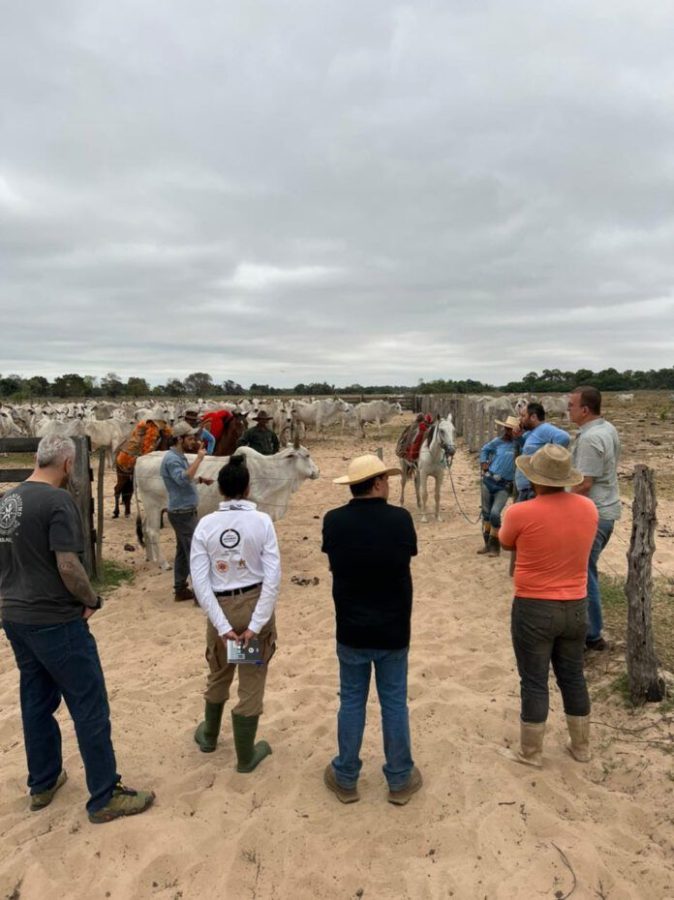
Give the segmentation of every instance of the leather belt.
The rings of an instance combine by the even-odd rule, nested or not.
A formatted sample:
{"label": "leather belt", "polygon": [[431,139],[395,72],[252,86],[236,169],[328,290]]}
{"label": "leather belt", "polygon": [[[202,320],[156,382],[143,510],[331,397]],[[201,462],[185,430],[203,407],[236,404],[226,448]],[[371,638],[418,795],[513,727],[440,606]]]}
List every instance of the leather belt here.
{"label": "leather belt", "polygon": [[242,594],[249,592],[261,586],[261,583],[258,583],[250,585],[233,589],[216,592],[215,593],[216,598],[236,596]]}

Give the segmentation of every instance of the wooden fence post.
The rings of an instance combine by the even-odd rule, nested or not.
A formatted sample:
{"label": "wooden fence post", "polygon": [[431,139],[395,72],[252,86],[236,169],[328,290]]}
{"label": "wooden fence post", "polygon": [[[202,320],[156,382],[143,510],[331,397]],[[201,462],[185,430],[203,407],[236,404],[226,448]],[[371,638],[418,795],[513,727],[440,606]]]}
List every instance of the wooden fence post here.
{"label": "wooden fence post", "polygon": [[101,447],[97,454],[98,461],[97,484],[97,495],[96,508],[97,516],[96,539],[96,570],[100,578],[102,572],[102,551],[104,528],[104,512],[103,508],[105,467],[106,457],[106,448]]}
{"label": "wooden fence post", "polygon": [[90,441],[89,437],[72,437],[76,447],[76,454],[69,486],[74,499],[80,513],[84,535],[84,542],[83,565],[90,578],[96,575],[95,557],[93,543],[93,501],[91,489],[92,474],[89,457]]}
{"label": "wooden fence post", "polygon": [[665,683],[658,675],[652,628],[651,604],[652,594],[652,558],[655,548],[654,535],[656,520],[656,494],[653,470],[644,465],[636,465],[634,469],[634,480],[633,523],[628,559],[628,575],[625,588],[628,606],[627,653],[627,667],[630,696],[634,705],[663,700]]}

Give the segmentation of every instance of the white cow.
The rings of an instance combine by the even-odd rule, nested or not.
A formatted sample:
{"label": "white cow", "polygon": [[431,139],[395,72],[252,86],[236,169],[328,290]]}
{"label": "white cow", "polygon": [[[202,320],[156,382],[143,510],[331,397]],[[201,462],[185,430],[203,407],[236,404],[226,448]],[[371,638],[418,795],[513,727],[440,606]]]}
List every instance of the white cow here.
{"label": "white cow", "polygon": [[[305,479],[315,479],[319,477],[319,471],[305,447],[287,448],[272,456],[265,456],[248,447],[239,448],[235,455],[244,455],[250,474],[250,499],[257,504],[260,510],[268,513],[274,521],[281,519],[287,510],[291,494],[298,490]],[[137,523],[140,539],[142,534],[145,540],[147,561],[156,561],[164,570],[170,568],[161,552],[159,541],[162,511],[167,508],[168,496],[159,470],[165,452],[153,452],[138,458],[135,468],[134,481],[137,500],[143,505],[144,515]],[[222,498],[217,485],[217,474],[229,458],[206,456],[199,467],[199,475],[214,480],[213,485],[196,485],[199,498],[198,511],[199,518],[216,510]],[[195,455],[187,454],[189,464],[195,459]]]}
{"label": "white cow", "polygon": [[313,428],[318,436],[322,428],[340,420],[343,414],[348,412],[350,405],[340,398],[323,398],[308,402],[294,402],[291,407],[301,422],[308,428]]}
{"label": "white cow", "polygon": [[357,404],[355,408],[358,425],[361,431],[361,435],[365,438],[365,423],[376,423],[378,435],[381,429],[381,424],[387,422],[396,415],[402,414],[402,408],[400,403],[391,403],[385,400],[378,399]]}

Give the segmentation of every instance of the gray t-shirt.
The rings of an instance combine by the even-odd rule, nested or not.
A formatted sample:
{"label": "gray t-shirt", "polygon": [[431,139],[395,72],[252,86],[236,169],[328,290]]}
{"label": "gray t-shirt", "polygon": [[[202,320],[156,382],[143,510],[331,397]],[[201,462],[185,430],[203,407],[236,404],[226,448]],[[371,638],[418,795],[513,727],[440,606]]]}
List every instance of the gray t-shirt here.
{"label": "gray t-shirt", "polygon": [[596,504],[601,519],[618,520],[621,514],[621,509],[617,473],[617,465],[620,453],[620,441],[615,427],[600,416],[581,426],[572,451],[573,464],[583,475],[592,477],[593,481],[588,497]]}
{"label": "gray t-shirt", "polygon": [[24,624],[57,624],[73,620],[82,615],[83,605],[68,590],[61,578],[57,566],[55,551],[82,553],[83,549],[83,537],[79,513],[71,496],[66,490],[38,482],[24,482],[0,498],[0,611],[4,620]]}

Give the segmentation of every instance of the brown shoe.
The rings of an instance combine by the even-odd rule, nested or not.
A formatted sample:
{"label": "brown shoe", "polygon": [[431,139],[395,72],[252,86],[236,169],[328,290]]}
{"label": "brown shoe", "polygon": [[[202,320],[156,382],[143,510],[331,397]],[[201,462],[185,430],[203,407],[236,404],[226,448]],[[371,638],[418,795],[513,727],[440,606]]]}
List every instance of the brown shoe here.
{"label": "brown shoe", "polygon": [[59,775],[54,785],[50,788],[38,793],[31,794],[30,799],[30,811],[38,811],[47,807],[52,801],[56,793],[67,780],[67,774],[65,770],[62,770]]}
{"label": "brown shoe", "polygon": [[186,586],[179,589],[175,589],[174,596],[174,601],[178,602],[185,601],[194,600],[195,598],[194,592]]}
{"label": "brown shoe", "polygon": [[414,765],[407,784],[402,788],[398,790],[389,790],[387,801],[396,805],[404,805],[408,803],[414,793],[415,793],[422,787],[423,781],[422,776],[418,768]]}
{"label": "brown shoe", "polygon": [[342,803],[348,804],[349,803],[357,802],[360,798],[357,788],[346,788],[342,786],[337,782],[334,770],[331,763],[326,766],[324,773],[324,783],[328,789],[332,791]]}

